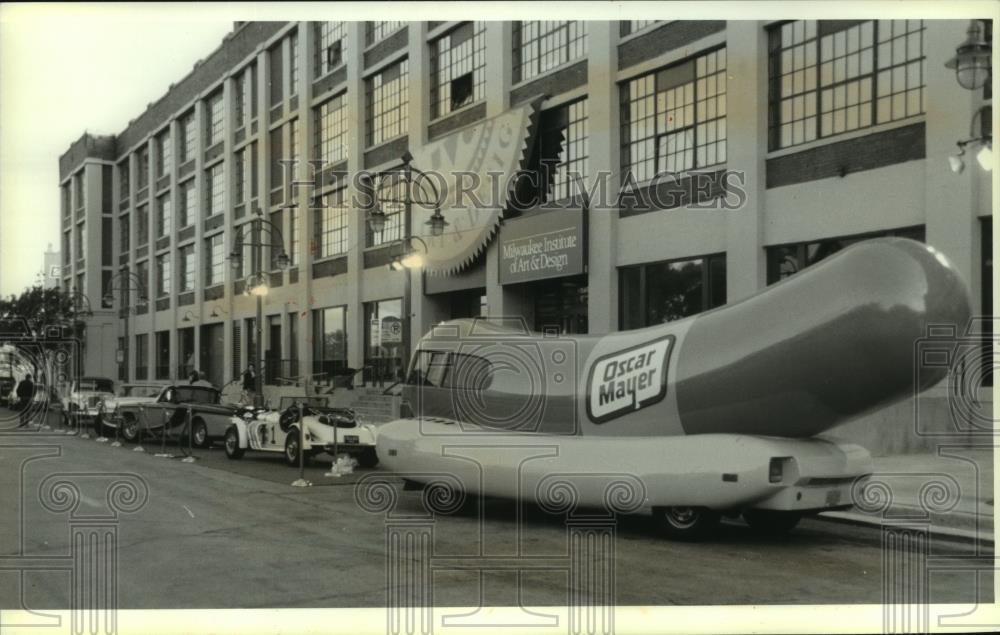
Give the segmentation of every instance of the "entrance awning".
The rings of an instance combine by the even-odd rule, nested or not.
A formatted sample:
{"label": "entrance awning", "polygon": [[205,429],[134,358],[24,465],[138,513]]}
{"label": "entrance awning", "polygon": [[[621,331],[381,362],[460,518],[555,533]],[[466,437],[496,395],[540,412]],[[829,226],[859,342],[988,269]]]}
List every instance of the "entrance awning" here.
{"label": "entrance awning", "polygon": [[413,205],[411,230],[429,246],[425,259],[425,270],[431,275],[448,275],[465,269],[485,249],[496,232],[503,210],[507,204],[514,175],[524,167],[533,144],[537,125],[540,101],[508,110],[501,114],[427,144],[414,153],[413,165],[429,175],[442,191],[441,211],[449,223],[443,236],[432,237],[426,224],[434,210],[422,205]]}

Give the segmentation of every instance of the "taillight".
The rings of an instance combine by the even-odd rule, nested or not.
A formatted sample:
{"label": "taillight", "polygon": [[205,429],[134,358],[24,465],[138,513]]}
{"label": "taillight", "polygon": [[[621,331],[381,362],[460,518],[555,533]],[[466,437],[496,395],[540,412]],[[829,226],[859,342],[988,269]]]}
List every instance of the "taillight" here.
{"label": "taillight", "polygon": [[774,483],[778,483],[782,481],[783,477],[783,466],[786,459],[782,457],[770,458],[769,467],[769,482]]}

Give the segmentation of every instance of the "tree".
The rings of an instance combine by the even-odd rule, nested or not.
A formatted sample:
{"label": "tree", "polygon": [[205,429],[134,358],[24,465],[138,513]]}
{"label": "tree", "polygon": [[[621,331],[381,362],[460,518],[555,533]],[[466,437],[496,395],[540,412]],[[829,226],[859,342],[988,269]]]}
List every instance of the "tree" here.
{"label": "tree", "polygon": [[[85,331],[84,319],[92,314],[88,299],[77,291],[66,292],[60,289],[35,286],[25,290],[20,294],[0,299],[0,344],[12,344],[24,359],[29,359],[35,375],[41,376],[40,370],[48,370],[58,351],[65,351],[69,360],[79,363],[80,347]],[[77,367],[71,371],[76,375]]]}

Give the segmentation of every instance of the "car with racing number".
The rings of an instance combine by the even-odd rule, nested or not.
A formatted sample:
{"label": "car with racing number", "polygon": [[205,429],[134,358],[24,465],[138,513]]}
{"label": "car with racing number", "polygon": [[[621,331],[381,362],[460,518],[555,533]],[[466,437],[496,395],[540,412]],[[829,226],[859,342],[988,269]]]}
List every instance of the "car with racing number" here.
{"label": "car with racing number", "polygon": [[225,434],[225,450],[227,457],[234,460],[242,458],[246,450],[282,453],[288,465],[298,465],[300,448],[300,420],[305,424],[304,458],[309,458],[321,453],[335,454],[346,453],[356,459],[361,467],[373,467],[379,462],[375,452],[376,430],[374,425],[362,423],[352,409],[328,407],[326,396],[303,398],[282,397],[279,410],[243,408],[231,419],[231,423]]}

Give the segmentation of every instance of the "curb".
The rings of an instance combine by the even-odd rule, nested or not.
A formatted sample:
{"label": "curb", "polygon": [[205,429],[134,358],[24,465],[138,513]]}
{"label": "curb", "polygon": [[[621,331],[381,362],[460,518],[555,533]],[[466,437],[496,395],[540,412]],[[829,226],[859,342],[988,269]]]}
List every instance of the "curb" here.
{"label": "curb", "polygon": [[[982,543],[994,546],[994,536],[989,533],[955,527],[950,527],[929,523],[928,528],[929,532],[935,536],[948,539]],[[832,511],[819,513],[815,518],[821,520],[827,520],[847,524],[861,525],[881,528],[887,525],[881,518],[853,512]]]}

